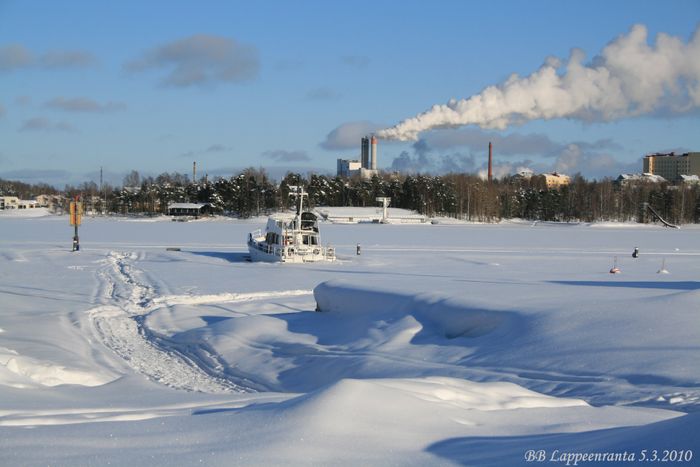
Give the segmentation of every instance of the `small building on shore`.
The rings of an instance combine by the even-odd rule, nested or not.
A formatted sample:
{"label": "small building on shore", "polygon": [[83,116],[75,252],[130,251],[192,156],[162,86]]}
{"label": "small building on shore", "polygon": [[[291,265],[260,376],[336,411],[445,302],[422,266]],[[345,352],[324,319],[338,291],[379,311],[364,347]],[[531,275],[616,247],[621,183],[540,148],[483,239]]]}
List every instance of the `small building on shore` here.
{"label": "small building on shore", "polygon": [[14,196],[2,196],[0,199],[0,210],[23,209],[33,209],[41,206],[39,204],[36,200],[24,200]]}
{"label": "small building on shore", "polygon": [[168,205],[168,215],[175,217],[189,217],[198,218],[204,216],[212,215],[212,208],[210,204],[206,203],[172,203]]}
{"label": "small building on shore", "polygon": [[18,197],[14,196],[0,196],[0,209],[4,210],[7,209],[17,209],[20,201]]}

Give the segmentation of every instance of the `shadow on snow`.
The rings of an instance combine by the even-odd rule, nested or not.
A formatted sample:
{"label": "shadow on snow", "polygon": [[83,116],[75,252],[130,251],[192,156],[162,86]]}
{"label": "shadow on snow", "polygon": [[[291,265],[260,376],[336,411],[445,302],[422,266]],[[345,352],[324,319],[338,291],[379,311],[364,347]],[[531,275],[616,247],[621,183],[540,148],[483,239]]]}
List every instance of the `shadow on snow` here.
{"label": "shadow on snow", "polygon": [[624,282],[612,281],[550,281],[550,283],[564,285],[584,286],[603,287],[630,288],[653,289],[682,290],[700,290],[700,282],[696,281],[637,281],[628,281]]}
{"label": "shadow on snow", "polygon": [[210,251],[185,251],[188,253],[195,255],[210,257],[220,259],[230,262],[235,263],[241,263],[250,261],[250,257],[249,253],[239,252],[232,252]]}

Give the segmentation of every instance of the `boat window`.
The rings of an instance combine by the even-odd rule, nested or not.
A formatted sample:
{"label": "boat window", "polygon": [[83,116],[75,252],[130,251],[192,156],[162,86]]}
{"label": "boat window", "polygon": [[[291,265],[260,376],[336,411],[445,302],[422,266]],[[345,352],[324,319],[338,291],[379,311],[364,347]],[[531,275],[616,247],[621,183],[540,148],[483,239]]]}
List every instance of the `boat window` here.
{"label": "boat window", "polygon": [[310,236],[310,241],[311,245],[318,245],[318,237],[316,236]]}
{"label": "boat window", "polygon": [[303,238],[303,244],[305,245],[309,245],[309,237],[308,235],[304,235]]}

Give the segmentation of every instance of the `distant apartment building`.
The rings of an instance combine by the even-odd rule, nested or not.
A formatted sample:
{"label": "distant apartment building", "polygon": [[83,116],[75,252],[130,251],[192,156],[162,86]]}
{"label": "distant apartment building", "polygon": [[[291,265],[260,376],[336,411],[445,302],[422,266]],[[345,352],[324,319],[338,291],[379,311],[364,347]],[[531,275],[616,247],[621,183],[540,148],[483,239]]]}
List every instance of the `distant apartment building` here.
{"label": "distant apartment building", "polygon": [[667,154],[660,153],[652,154],[645,156],[643,160],[643,172],[660,176],[671,182],[678,182],[683,180],[682,175],[696,175],[700,176],[700,152],[691,152],[679,155],[672,152]]}
{"label": "distant apartment building", "polygon": [[0,196],[0,209],[4,210],[7,209],[17,209],[21,200],[17,197],[13,196]]}
{"label": "distant apartment building", "polygon": [[22,200],[17,197],[13,196],[2,196],[0,199],[0,209],[4,210],[17,209],[31,209],[35,208],[39,206],[36,200]]}
{"label": "distant apartment building", "polygon": [[568,175],[560,174],[556,172],[551,173],[545,173],[538,176],[543,178],[547,188],[550,189],[562,187],[570,184],[570,178]]}
{"label": "distant apartment building", "polygon": [[44,207],[50,210],[54,210],[62,205],[63,201],[63,197],[59,195],[51,195],[44,194],[34,197],[37,202],[37,207]]}

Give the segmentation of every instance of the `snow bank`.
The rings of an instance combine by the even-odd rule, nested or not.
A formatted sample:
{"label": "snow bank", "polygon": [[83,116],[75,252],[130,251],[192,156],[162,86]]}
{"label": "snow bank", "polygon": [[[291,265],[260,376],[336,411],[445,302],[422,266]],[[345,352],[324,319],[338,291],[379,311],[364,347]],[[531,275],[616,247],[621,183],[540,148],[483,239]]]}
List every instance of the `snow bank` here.
{"label": "snow bank", "polygon": [[[539,434],[521,436],[511,436],[494,439],[488,439],[481,437],[459,437],[432,444],[427,450],[444,460],[461,465],[476,465],[486,467],[499,467],[504,465],[503,459],[522,459],[527,452],[544,453],[544,459],[540,462],[526,462],[522,460],[522,465],[542,463],[560,465],[615,466],[650,464],[698,465],[698,453],[700,449],[700,438],[697,434],[700,430],[700,412],[644,425],[619,428],[593,430],[580,433]],[[575,456],[585,454],[609,455],[608,459],[577,461]],[[626,461],[621,457],[626,455]],[[676,459],[673,463],[670,458]]]}
{"label": "snow bank", "polygon": [[71,368],[48,361],[43,361],[30,357],[19,355],[16,351],[0,347],[0,366],[4,367],[0,372],[0,385],[4,385],[17,388],[26,388],[40,385],[49,387],[67,384],[81,385],[91,387],[103,385],[113,380],[114,378],[100,373]]}
{"label": "snow bank", "polygon": [[[569,407],[590,407],[585,401],[579,399],[551,397],[528,390],[512,383],[499,382],[489,383],[479,383],[466,380],[447,377],[428,377],[423,378],[355,380],[347,379],[289,402],[291,406],[325,405],[327,401],[337,402],[344,401],[339,407],[347,406],[364,409],[368,413],[377,413],[384,406],[401,406],[396,397],[410,399],[409,405],[422,404],[456,409],[490,411],[540,408]],[[374,393],[377,397],[365,397]]]}
{"label": "snow bank", "polygon": [[[442,441],[456,439],[466,436],[499,438],[513,436],[528,436],[557,433],[572,433],[606,428],[622,424],[631,426],[663,420],[676,416],[673,412],[633,408],[592,408],[581,400],[544,396],[510,383],[477,383],[449,377],[360,379],[346,379],[279,404],[262,406],[245,414],[236,414],[237,424],[253,418],[269,420],[270,428],[261,431],[255,423],[252,430],[238,435],[231,448],[248,465],[441,465],[440,452],[431,452],[431,447]],[[498,450],[481,447],[476,450],[482,454],[488,451],[497,454]],[[518,456],[508,457],[511,461],[522,458],[522,451]],[[264,437],[262,450],[259,438]]]}
{"label": "snow bank", "polygon": [[450,339],[460,337],[480,337],[493,331],[515,317],[508,313],[474,308],[454,298],[446,298],[432,294],[413,294],[388,290],[372,289],[340,281],[327,281],[317,286],[314,290],[318,311],[341,313],[356,313],[379,314],[388,312],[400,315],[412,315],[425,327]]}
{"label": "snow bank", "polygon": [[52,216],[54,215],[46,208],[33,208],[29,209],[8,209],[0,210],[0,218],[34,218]]}

